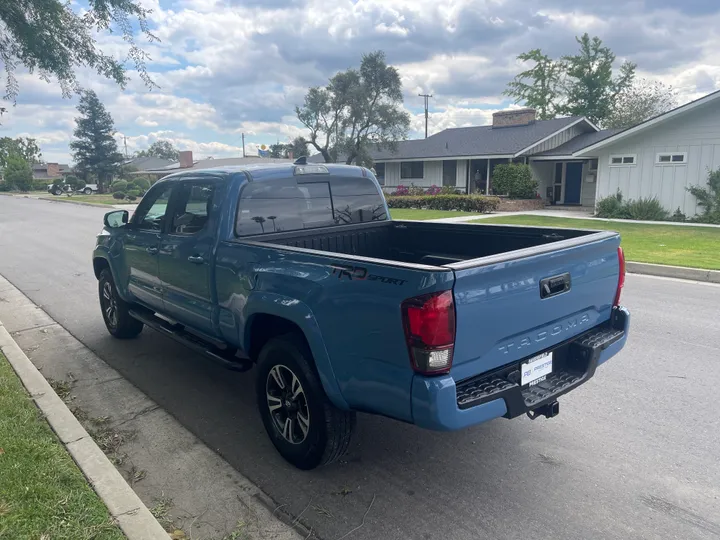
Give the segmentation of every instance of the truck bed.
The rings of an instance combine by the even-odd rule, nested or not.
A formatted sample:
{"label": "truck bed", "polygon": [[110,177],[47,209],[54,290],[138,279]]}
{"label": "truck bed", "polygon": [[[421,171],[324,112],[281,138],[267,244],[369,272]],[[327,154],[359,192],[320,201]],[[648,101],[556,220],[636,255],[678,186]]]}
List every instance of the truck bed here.
{"label": "truck bed", "polygon": [[[598,239],[615,233],[601,233],[589,230],[544,228],[523,226],[458,224],[434,223],[398,220],[383,222],[260,235],[242,238],[242,241],[257,242],[406,263],[439,266],[450,265],[461,267],[461,262],[531,249],[534,254],[582,244],[589,240],[586,236],[597,235]],[[493,257],[492,262],[500,262],[501,258]],[[516,253],[523,256],[531,253]],[[544,245],[548,249],[537,249]]]}

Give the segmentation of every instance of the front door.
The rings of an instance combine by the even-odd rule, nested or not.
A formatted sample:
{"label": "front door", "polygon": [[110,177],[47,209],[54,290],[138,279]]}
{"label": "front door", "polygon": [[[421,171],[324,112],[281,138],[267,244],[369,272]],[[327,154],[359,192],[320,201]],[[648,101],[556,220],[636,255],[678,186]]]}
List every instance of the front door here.
{"label": "front door", "polygon": [[212,211],[214,205],[221,201],[225,185],[223,180],[191,180],[180,182],[171,201],[171,219],[167,234],[161,238],[159,253],[159,271],[163,284],[163,294],[165,313],[170,317],[195,329],[209,333],[213,331],[212,319],[211,264],[216,234],[217,222]]}
{"label": "front door", "polygon": [[170,196],[171,186],[158,185],[150,190],[144,197],[134,214],[130,222],[124,239],[125,247],[126,274],[128,281],[126,285],[128,292],[142,303],[153,309],[161,310],[163,305],[162,296],[162,287],[158,272],[158,256],[160,239],[165,227],[166,213]]}
{"label": "front door", "polygon": [[565,193],[564,204],[580,204],[581,198],[582,170],[583,166],[582,162],[570,162],[566,164]]}

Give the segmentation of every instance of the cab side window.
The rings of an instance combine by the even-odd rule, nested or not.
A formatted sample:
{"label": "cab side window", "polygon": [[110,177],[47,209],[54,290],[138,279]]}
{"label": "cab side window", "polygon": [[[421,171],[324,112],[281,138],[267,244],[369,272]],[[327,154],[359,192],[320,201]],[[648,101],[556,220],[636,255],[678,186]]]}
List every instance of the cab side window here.
{"label": "cab side window", "polygon": [[173,205],[173,218],[170,227],[170,234],[194,235],[202,231],[207,225],[213,203],[216,187],[215,183],[198,181],[199,182],[186,182],[179,186],[178,198]]}
{"label": "cab side window", "polygon": [[162,232],[164,225],[165,217],[172,189],[172,185],[168,185],[163,188],[158,187],[158,190],[151,189],[141,202],[132,218],[132,223],[136,229],[158,232]]}

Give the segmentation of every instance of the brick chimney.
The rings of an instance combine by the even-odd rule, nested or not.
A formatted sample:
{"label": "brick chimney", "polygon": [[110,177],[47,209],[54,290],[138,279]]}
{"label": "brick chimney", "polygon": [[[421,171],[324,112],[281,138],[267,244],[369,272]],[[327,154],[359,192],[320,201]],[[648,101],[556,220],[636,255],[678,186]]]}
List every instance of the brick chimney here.
{"label": "brick chimney", "polygon": [[522,108],[524,109],[519,109],[500,111],[493,114],[493,128],[504,127],[527,125],[536,121],[536,113],[535,109],[529,108]]}
{"label": "brick chimney", "polygon": [[60,172],[59,165],[58,163],[48,163],[46,164],[47,168],[47,173],[48,177],[56,177],[60,176]]}
{"label": "brick chimney", "polygon": [[191,168],[193,165],[193,156],[192,151],[179,151],[179,156],[180,168]]}

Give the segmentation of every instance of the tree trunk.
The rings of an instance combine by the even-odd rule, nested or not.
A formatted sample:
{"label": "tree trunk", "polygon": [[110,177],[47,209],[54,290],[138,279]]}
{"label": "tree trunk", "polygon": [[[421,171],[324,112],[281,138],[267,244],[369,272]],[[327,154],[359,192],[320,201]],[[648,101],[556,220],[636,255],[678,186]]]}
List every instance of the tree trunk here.
{"label": "tree trunk", "polygon": [[321,152],[325,161],[325,163],[334,163],[334,160],[332,159],[328,150],[323,148],[324,149],[320,149]]}

